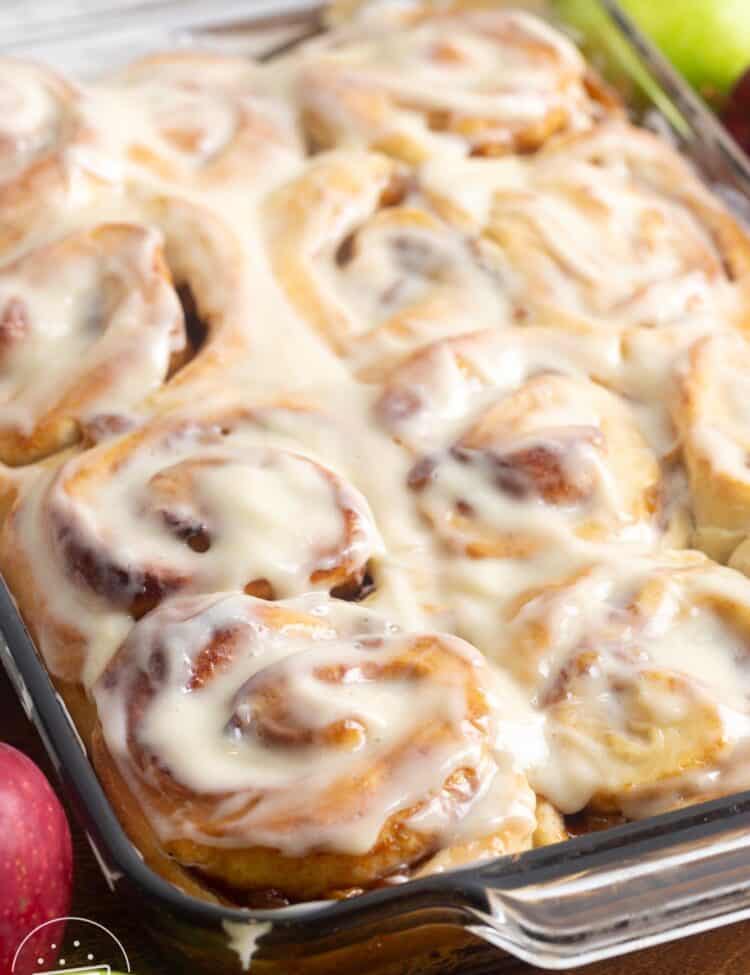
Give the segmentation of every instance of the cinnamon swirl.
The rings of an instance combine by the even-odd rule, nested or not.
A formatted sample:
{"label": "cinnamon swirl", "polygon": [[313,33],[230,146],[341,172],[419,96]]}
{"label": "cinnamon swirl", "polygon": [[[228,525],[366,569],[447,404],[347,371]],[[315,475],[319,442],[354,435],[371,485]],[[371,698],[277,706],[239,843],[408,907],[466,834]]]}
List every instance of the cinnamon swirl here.
{"label": "cinnamon swirl", "polygon": [[689,165],[658,137],[622,122],[609,122],[587,132],[556,141],[532,158],[457,164],[442,159],[429,164],[422,176],[423,190],[445,214],[478,224],[501,251],[513,286],[515,316],[521,322],[565,328],[578,333],[615,330],[625,336],[626,351],[646,365],[656,343],[674,347],[720,326],[743,327],[749,320],[750,247],[744,231],[714,196],[702,185]]}
{"label": "cinnamon swirl", "polygon": [[737,781],[723,772],[739,757],[748,732],[748,688],[745,657],[750,623],[750,584],[741,574],[714,564],[697,553],[683,552],[652,559],[636,559],[595,565],[553,586],[529,591],[507,605],[505,626],[498,626],[497,652],[501,661],[515,671],[545,716],[549,758],[531,775],[533,786],[567,814],[585,807],[634,815],[639,795],[676,794],[685,773],[707,774],[713,768],[714,795],[737,788]]}
{"label": "cinnamon swirl", "polygon": [[[173,412],[87,450],[36,481],[11,512],[0,540],[0,562],[52,674],[68,682],[93,679],[136,620],[171,594],[235,588],[267,598],[279,598],[317,589],[354,596],[365,579],[369,559],[380,550],[380,539],[368,503],[358,490],[329,468],[291,446],[276,444],[268,429],[280,412],[328,422],[304,404],[272,404],[255,408],[214,403],[199,411]],[[46,567],[40,576],[38,564],[43,557]]]}
{"label": "cinnamon swirl", "polygon": [[[587,799],[602,808],[619,808],[635,816],[640,792],[670,794],[687,771],[703,775],[713,769],[714,795],[739,787],[723,770],[741,756],[748,729],[748,689],[744,659],[750,621],[750,591],[745,577],[702,560],[685,558],[683,566],[642,566],[630,577],[621,578],[601,617],[602,624],[566,653],[539,697],[548,717],[555,755],[544,774],[550,783],[542,788],[560,808],[569,809],[551,783],[564,781],[575,764],[576,778],[568,778],[566,787],[581,785],[576,805]],[[619,600],[631,588],[626,606]]]}
{"label": "cinnamon swirl", "polygon": [[181,308],[164,257],[161,235],[147,227],[123,224],[104,224],[40,247],[0,270],[0,460],[13,465],[27,463],[65,447],[78,438],[83,419],[101,411],[111,412],[142,400],[178,366],[187,349]]}
{"label": "cinnamon swirl", "polygon": [[[34,248],[0,269],[0,462],[16,466],[35,461],[75,443],[89,429],[127,424],[129,413],[155,394],[184,365],[192,359],[169,391],[215,370],[242,352],[247,340],[237,320],[241,261],[232,233],[212,214],[182,200],[166,197],[133,201],[140,222],[100,222]],[[178,289],[186,285],[200,317],[201,335],[194,335],[184,316]]]}
{"label": "cinnamon swirl", "polygon": [[288,298],[302,317],[341,356],[364,378],[377,379],[392,362],[430,340],[487,325],[503,326],[509,321],[503,279],[487,265],[483,252],[491,246],[454,229],[437,214],[421,196],[417,185],[396,162],[379,155],[353,152],[327,155],[311,162],[302,175],[270,196],[266,210],[267,239],[273,268]]}
{"label": "cinnamon swirl", "polygon": [[[414,449],[416,458],[407,483],[420,509],[448,548],[473,558],[528,557],[555,543],[575,548],[578,541],[656,544],[664,529],[664,485],[657,457],[642,435],[632,413],[621,399],[587,377],[576,362],[575,344],[557,341],[547,333],[529,329],[510,333],[482,332],[438,343],[421,352],[395,372],[377,407],[379,416]],[[681,530],[677,521],[671,527],[676,537]]]}
{"label": "cinnamon swirl", "polygon": [[108,83],[100,83],[97,90],[107,106],[112,98],[115,109],[126,116],[130,124],[113,135],[126,162],[169,183],[178,183],[206,189],[219,189],[260,180],[296,163],[302,155],[290,107],[272,91],[261,68],[244,58],[191,51],[176,51],[147,57],[133,63]]}
{"label": "cinnamon swirl", "polygon": [[231,593],[174,599],[147,616],[135,628],[94,689],[100,720],[93,757],[110,797],[136,840],[145,823],[123,802],[123,786],[132,791],[168,854],[242,901],[271,888],[292,899],[321,897],[349,887],[369,888],[396,871],[401,873],[469,834],[497,854],[529,847],[535,826],[534,797],[497,730],[501,704],[481,655],[457,638],[445,635],[401,633],[362,611],[324,600],[271,603]]}
{"label": "cinnamon swirl", "polygon": [[308,138],[314,148],[367,146],[415,164],[436,153],[459,153],[482,156],[534,151],[557,133],[585,129],[618,107],[614,98],[593,75],[572,43],[533,15],[521,11],[464,3],[434,4],[424,3],[404,5],[362,4],[356,14],[294,57],[297,97]]}

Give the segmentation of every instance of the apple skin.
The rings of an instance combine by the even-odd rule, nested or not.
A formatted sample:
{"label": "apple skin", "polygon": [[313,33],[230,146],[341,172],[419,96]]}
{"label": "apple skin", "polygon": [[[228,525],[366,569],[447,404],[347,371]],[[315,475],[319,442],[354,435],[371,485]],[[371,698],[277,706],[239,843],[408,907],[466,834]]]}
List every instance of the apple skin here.
{"label": "apple skin", "polygon": [[663,3],[652,0],[620,0],[624,7],[638,24],[658,42],[677,67],[697,88],[713,88],[721,92],[727,91],[750,63],[750,8],[746,0],[669,0]]}
{"label": "apple skin", "polygon": [[743,76],[731,92],[722,112],[722,119],[733,136],[746,153],[750,155],[750,69]]}
{"label": "apple skin", "polygon": [[[10,972],[14,955],[23,939],[39,925],[54,918],[65,917],[69,912],[72,891],[73,863],[71,835],[64,811],[44,775],[30,759],[9,745],[0,743],[0,973]],[[27,958],[32,967],[37,957],[45,955],[51,942],[62,943],[61,927],[52,925],[39,932],[34,944],[28,943],[22,953],[25,965]]]}
{"label": "apple skin", "polygon": [[[621,6],[637,25],[656,42],[675,65],[696,88],[706,93],[725,94],[750,64],[750,5],[747,0],[620,0]],[[601,29],[602,18],[595,0],[556,0],[555,5],[560,15],[587,35],[594,29]]]}

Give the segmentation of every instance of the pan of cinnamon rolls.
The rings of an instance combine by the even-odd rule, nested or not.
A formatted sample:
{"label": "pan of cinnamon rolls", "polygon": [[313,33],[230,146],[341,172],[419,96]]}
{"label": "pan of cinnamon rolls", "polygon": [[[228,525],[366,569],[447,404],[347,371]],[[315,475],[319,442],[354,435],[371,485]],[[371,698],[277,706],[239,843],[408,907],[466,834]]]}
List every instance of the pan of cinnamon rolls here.
{"label": "pan of cinnamon rolls", "polygon": [[639,819],[750,788],[750,233],[671,143],[631,121],[625,106],[564,32],[530,10],[472,0],[372,1],[334,5],[320,34],[265,61],[189,47],[158,52],[82,85],[38,64],[5,58],[0,69],[0,570],[43,665],[73,720],[109,804],[147,865],[180,890],[214,904],[257,909],[350,898],[568,840],[573,832]]}

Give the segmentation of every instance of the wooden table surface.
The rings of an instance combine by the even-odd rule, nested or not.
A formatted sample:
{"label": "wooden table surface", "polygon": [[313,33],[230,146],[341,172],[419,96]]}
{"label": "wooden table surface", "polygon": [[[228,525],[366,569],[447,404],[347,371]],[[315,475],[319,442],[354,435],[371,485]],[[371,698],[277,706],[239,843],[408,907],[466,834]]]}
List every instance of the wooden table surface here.
{"label": "wooden table surface", "polygon": [[[587,975],[750,975],[750,921],[611,961],[597,964],[582,970]],[[181,963],[160,957],[155,949],[144,937],[137,905],[128,904],[109,891],[80,829],[73,823],[76,879],[73,914],[104,924],[118,936],[127,949],[134,972],[138,975],[187,975]],[[54,785],[52,769],[39,739],[18,705],[5,675],[0,666],[0,739],[22,749],[41,766]],[[542,975],[540,970],[519,963],[512,969],[502,965],[503,975]]]}

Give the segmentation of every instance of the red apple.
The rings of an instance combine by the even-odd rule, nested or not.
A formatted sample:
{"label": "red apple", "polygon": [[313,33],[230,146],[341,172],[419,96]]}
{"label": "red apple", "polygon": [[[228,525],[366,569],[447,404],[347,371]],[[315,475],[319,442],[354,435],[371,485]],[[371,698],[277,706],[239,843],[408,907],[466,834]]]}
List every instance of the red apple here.
{"label": "red apple", "polygon": [[722,117],[725,124],[745,152],[750,154],[750,70],[748,70],[736,85],[730,94],[722,113]]}
{"label": "red apple", "polygon": [[[0,975],[10,973],[14,956],[25,937],[46,921],[68,915],[72,888],[72,845],[69,827],[64,811],[44,775],[30,759],[9,745],[0,743]],[[46,954],[50,943],[63,940],[60,926],[47,926],[25,945],[20,957],[30,973],[37,958]],[[14,975],[28,975],[17,967]]]}

